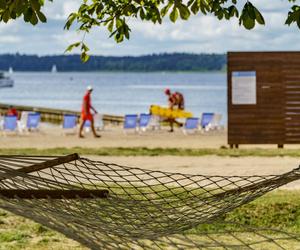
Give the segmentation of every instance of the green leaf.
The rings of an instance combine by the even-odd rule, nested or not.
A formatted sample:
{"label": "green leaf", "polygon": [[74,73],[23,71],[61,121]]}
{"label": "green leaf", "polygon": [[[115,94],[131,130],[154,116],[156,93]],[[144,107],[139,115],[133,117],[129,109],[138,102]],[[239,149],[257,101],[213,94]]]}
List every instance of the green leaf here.
{"label": "green leaf", "polygon": [[36,14],[37,13],[33,12],[31,18],[30,17],[30,22],[32,25],[36,25],[38,23],[38,19]]}
{"label": "green leaf", "polygon": [[120,33],[116,33],[115,37],[115,41],[118,43],[122,42],[124,39],[124,34]]}
{"label": "green leaf", "polygon": [[89,51],[89,49],[84,42],[83,44],[82,42],[81,50],[85,52]]}
{"label": "green leaf", "polygon": [[145,18],[145,13],[143,8],[141,6],[140,10],[139,14],[140,12],[140,16],[141,20],[144,20]]}
{"label": "green leaf", "polygon": [[20,14],[24,13],[24,12],[26,8],[26,6],[24,2],[25,1],[19,0],[16,1],[16,6],[15,8],[17,15],[22,15]]}
{"label": "green leaf", "polygon": [[71,52],[75,47],[79,47],[81,43],[82,42],[77,42],[75,43],[74,43],[70,45],[66,48],[65,53],[67,52]]}
{"label": "green leaf", "polygon": [[297,25],[300,30],[300,19],[297,20]]}
{"label": "green leaf", "polygon": [[25,22],[29,22],[30,21],[33,14],[33,11],[31,7],[30,7],[26,9],[23,15],[24,15],[24,20]]}
{"label": "green leaf", "polygon": [[81,59],[84,63],[88,61],[90,57],[87,53],[83,52],[80,57],[81,57]]}
{"label": "green leaf", "polygon": [[64,28],[65,29],[69,30],[71,26],[74,21],[78,16],[76,13],[71,13],[69,16],[65,25]]}
{"label": "green leaf", "polygon": [[219,20],[223,19],[224,14],[222,9],[220,9],[220,10],[216,12],[217,17]]}
{"label": "green leaf", "polygon": [[4,12],[2,16],[2,20],[6,23],[8,22],[10,18],[10,14],[9,10],[8,10],[4,11]]}
{"label": "green leaf", "polygon": [[47,21],[47,19],[45,15],[41,12],[40,11],[36,11],[36,13],[38,17],[41,22],[46,23]]}
{"label": "green leaf", "polygon": [[247,7],[246,5],[246,9],[250,18],[254,20],[256,19],[256,17],[254,7],[249,1],[247,4],[246,2]]}
{"label": "green leaf", "polygon": [[255,24],[255,20],[254,20],[249,17],[247,17],[243,19],[243,26],[247,29],[249,30],[254,28]]}
{"label": "green leaf", "polygon": [[167,14],[169,10],[172,5],[172,4],[170,1],[166,6],[162,8],[160,12],[162,17],[166,16],[166,14]]}
{"label": "green leaf", "polygon": [[170,20],[174,23],[175,23],[178,17],[178,11],[176,7],[177,6],[174,6],[172,11],[170,15]]}
{"label": "green leaf", "polygon": [[255,16],[258,23],[262,25],[266,24],[265,23],[264,19],[260,12],[254,7]]}
{"label": "green leaf", "polygon": [[130,31],[128,26],[126,25],[124,30],[124,34],[127,40],[128,39],[129,41],[130,36],[129,31]]}
{"label": "green leaf", "polygon": [[181,3],[178,7],[181,19],[186,20],[188,19],[190,15],[190,11],[189,11],[188,7],[182,4]]}
{"label": "green leaf", "polygon": [[191,11],[194,13],[192,14],[197,14],[199,10],[199,8],[197,0],[195,1],[194,2],[192,6],[191,7]]}
{"label": "green leaf", "polygon": [[6,9],[7,1],[5,0],[0,0],[0,9]]}
{"label": "green leaf", "polygon": [[31,7],[34,9],[32,10],[39,11],[41,7],[41,5],[38,0],[30,0]]}
{"label": "green leaf", "polygon": [[231,6],[228,8],[228,12],[230,17],[233,17],[235,13],[235,8],[236,10],[235,6],[231,5],[233,6]]}
{"label": "green leaf", "polygon": [[109,32],[112,32],[113,31],[114,23],[114,19],[112,19],[109,23],[107,28]]}
{"label": "green leaf", "polygon": [[121,28],[123,25],[123,23],[121,19],[117,19],[116,21],[116,25],[117,29]]}

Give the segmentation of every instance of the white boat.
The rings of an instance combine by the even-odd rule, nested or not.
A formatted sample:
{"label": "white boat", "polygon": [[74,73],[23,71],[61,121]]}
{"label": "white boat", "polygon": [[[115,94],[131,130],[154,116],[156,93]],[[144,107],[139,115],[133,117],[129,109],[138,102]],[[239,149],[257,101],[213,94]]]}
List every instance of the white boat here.
{"label": "white boat", "polygon": [[14,83],[13,79],[10,78],[5,76],[3,72],[0,72],[0,88],[5,87],[13,87]]}
{"label": "white boat", "polygon": [[11,74],[13,74],[13,68],[11,67],[9,67],[8,73]]}
{"label": "white boat", "polygon": [[52,66],[51,72],[54,73],[58,72],[57,71],[57,68],[55,64]]}

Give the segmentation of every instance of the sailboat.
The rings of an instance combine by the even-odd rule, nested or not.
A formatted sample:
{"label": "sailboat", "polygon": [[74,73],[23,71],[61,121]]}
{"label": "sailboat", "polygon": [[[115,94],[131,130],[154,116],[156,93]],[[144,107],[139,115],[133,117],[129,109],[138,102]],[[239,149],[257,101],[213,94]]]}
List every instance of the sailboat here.
{"label": "sailboat", "polygon": [[57,68],[55,64],[52,66],[51,73],[56,73],[57,72]]}
{"label": "sailboat", "polygon": [[11,67],[9,67],[8,73],[11,74],[13,74],[13,68]]}

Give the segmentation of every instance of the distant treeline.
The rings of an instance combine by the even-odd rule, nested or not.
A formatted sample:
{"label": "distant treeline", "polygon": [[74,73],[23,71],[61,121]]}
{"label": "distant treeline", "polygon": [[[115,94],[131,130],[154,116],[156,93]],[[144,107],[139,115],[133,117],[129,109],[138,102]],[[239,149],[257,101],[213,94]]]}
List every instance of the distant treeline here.
{"label": "distant treeline", "polygon": [[198,54],[176,53],[171,54],[157,54],[141,56],[122,56],[118,57],[110,56],[91,56],[90,60],[86,63],[81,62],[79,55],[68,55],[42,56],[32,55],[10,54],[6,54],[0,55],[0,71],[7,71],[11,66],[14,71],[51,71],[53,65],[56,65],[58,71],[141,71],[145,72],[154,71],[215,71],[224,69],[226,65],[226,54]]}

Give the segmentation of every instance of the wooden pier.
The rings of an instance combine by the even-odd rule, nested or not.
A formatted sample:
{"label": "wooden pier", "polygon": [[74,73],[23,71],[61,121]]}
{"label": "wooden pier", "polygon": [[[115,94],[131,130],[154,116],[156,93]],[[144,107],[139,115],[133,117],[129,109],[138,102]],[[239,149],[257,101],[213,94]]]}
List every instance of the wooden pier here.
{"label": "wooden pier", "polygon": [[[78,116],[79,119],[80,117],[80,112],[71,110],[58,109],[39,107],[26,106],[20,105],[6,104],[0,103],[0,114],[4,115],[11,106],[17,109],[18,112],[27,111],[33,112],[37,112],[41,114],[41,120],[45,122],[48,122],[58,124],[62,123],[64,114],[74,114]],[[124,120],[124,116],[119,116],[113,115],[103,114],[103,120],[105,124],[113,124],[118,125],[122,124]]]}

